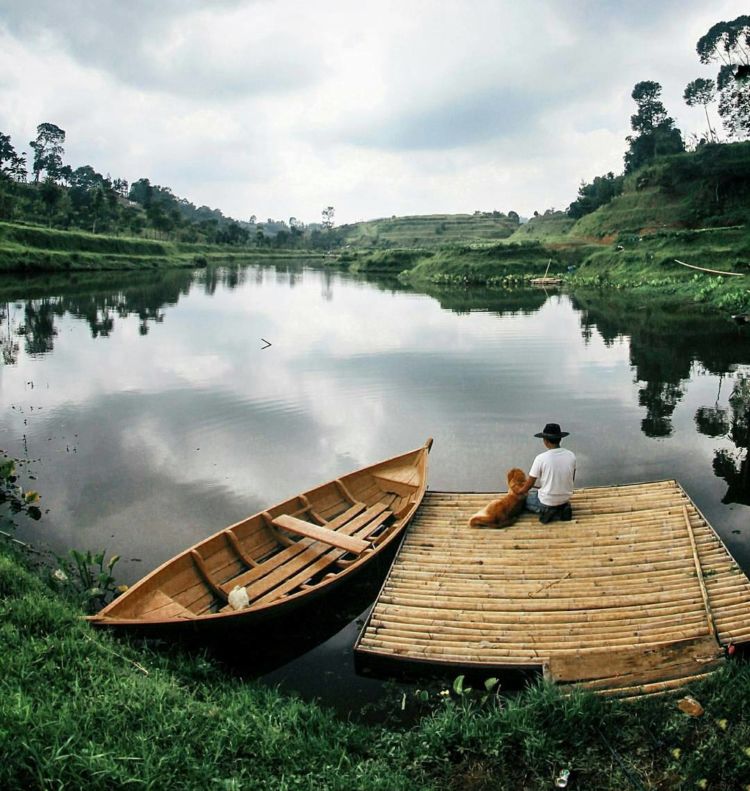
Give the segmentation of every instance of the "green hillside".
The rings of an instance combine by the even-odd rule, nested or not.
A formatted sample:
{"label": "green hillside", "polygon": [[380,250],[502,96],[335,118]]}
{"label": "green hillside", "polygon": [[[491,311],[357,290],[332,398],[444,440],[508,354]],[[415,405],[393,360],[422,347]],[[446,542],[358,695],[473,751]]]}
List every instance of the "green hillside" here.
{"label": "green hillside", "polygon": [[[0,271],[54,271],[118,269],[143,270],[159,267],[182,266],[190,267],[232,260],[261,260],[300,257],[300,252],[290,249],[259,249],[246,246],[152,240],[140,237],[94,234],[76,230],[61,230],[20,223],[0,222]],[[320,257],[322,253],[306,251],[304,257]]]}
{"label": "green hillside", "polygon": [[498,212],[476,212],[472,214],[441,214],[384,218],[342,226],[338,229],[343,245],[353,247],[432,247],[454,242],[468,243],[475,242],[490,242],[508,238],[519,226],[518,216],[512,212],[508,215]]}
{"label": "green hillside", "polygon": [[535,215],[526,223],[518,227],[509,239],[510,242],[516,242],[520,243],[532,241],[544,242],[565,241],[570,241],[569,234],[576,221],[569,217],[565,211],[550,211],[540,215]]}
{"label": "green hillside", "polygon": [[646,235],[668,228],[700,228],[744,225],[750,221],[750,142],[730,144],[705,145],[696,151],[664,157],[630,175],[625,179],[623,193],[604,206],[578,220],[569,232],[571,237],[605,237],[626,233]]}

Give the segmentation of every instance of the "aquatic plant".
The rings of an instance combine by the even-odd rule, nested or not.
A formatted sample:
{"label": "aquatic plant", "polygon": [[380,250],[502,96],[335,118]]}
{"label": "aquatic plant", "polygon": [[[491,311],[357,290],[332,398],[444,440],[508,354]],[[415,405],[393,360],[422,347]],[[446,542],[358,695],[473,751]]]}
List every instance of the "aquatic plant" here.
{"label": "aquatic plant", "polygon": [[9,527],[16,527],[13,517],[19,514],[24,514],[30,518],[36,520],[40,519],[42,515],[41,509],[38,504],[40,500],[39,494],[32,490],[24,490],[18,481],[17,465],[26,463],[5,455],[0,462],[0,524]]}

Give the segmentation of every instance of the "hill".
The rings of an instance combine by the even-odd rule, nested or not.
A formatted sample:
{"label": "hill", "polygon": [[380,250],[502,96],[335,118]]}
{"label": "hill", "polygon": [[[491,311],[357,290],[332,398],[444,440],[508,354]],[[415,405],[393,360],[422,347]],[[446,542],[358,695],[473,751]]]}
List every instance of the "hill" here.
{"label": "hill", "polygon": [[[549,263],[551,274],[561,275],[579,288],[642,289],[731,311],[748,311],[748,279],[750,275],[750,143],[704,145],[696,151],[660,158],[625,178],[621,195],[576,221],[563,212],[549,211],[516,228],[512,235],[493,244],[453,245],[394,258],[392,272],[401,265],[403,279],[422,284],[501,283],[511,278],[539,276]],[[676,259],[697,267],[703,267],[745,277],[719,276],[684,268]],[[358,260],[357,266],[362,269],[379,262]]]}
{"label": "hill", "polygon": [[595,237],[602,238],[624,233],[631,233],[643,236],[668,228],[677,229],[711,228],[744,225],[750,222],[750,141],[741,143],[704,145],[694,151],[660,158],[625,178],[622,194],[576,222],[569,231],[570,237]]}
{"label": "hill", "polygon": [[372,248],[411,247],[433,247],[455,242],[467,243],[496,241],[510,237],[518,228],[520,220],[515,212],[504,213],[496,212],[476,212],[472,214],[440,214],[384,218],[341,226],[336,230],[344,246]]}

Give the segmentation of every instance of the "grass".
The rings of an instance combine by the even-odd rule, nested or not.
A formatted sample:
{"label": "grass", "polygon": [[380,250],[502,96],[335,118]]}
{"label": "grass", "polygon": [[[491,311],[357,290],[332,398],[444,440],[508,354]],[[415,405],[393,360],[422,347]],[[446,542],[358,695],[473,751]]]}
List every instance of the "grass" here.
{"label": "grass", "polygon": [[0,272],[61,272],[91,270],[143,270],[170,267],[193,267],[215,262],[280,260],[304,257],[320,257],[321,253],[310,253],[293,250],[261,250],[216,245],[176,243],[138,238],[89,234],[81,231],[64,231],[22,224],[0,222]]}
{"label": "grass", "polygon": [[572,219],[564,212],[552,212],[548,214],[535,216],[517,229],[508,240],[512,242],[537,241],[542,242],[568,241],[568,235],[576,221]]}
{"label": "grass", "polygon": [[478,212],[472,215],[464,214],[448,215],[444,214],[392,217],[346,225],[338,229],[343,238],[344,244],[357,248],[384,247],[434,247],[456,242],[471,242],[494,241],[509,237],[517,227],[517,223],[504,215]]}
{"label": "grass", "polygon": [[669,696],[630,704],[610,703],[580,692],[566,697],[543,682],[510,699],[499,695],[414,690],[404,698],[386,703],[396,712],[405,707],[416,718],[411,726],[375,726],[342,721],[324,708],[227,675],[209,656],[119,639],[94,631],[80,619],[80,612],[56,590],[49,574],[30,571],[25,559],[5,544],[0,549],[0,744],[12,745],[0,763],[0,787],[10,789],[44,788],[243,789],[468,789],[550,789],[559,770],[568,767],[576,788],[742,789],[750,780],[750,668],[738,661],[691,691],[705,707],[705,714],[696,720],[681,713]]}

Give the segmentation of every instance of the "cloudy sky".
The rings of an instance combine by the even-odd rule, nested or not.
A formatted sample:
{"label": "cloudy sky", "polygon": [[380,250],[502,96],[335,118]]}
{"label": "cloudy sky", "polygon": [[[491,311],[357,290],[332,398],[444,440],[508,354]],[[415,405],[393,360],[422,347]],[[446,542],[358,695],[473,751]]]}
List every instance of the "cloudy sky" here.
{"label": "cloudy sky", "polygon": [[634,105],[629,95],[636,81],[651,79],[663,84],[665,105],[685,134],[704,130],[703,110],[687,108],[681,98],[686,82],[717,71],[698,62],[694,43],[714,23],[748,11],[740,0],[519,0],[358,0],[65,0],[0,0],[0,132],[10,134],[16,150],[27,150],[39,122],[51,121],[66,130],[66,162],[74,167],[84,164],[131,182],[145,176],[199,205],[208,204],[242,220],[252,215],[317,222],[324,206],[335,205],[337,224],[397,214],[513,209],[526,216],[550,207],[564,208],[574,199],[579,182],[611,170],[619,172]]}

